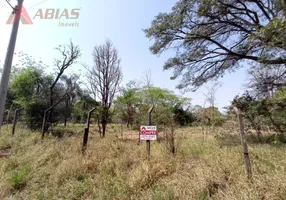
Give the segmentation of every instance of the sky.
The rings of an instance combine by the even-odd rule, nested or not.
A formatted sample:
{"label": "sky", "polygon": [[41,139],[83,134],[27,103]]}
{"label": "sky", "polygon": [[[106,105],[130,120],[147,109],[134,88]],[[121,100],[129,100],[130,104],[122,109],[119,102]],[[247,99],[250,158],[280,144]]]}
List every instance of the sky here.
{"label": "sky", "polygon": [[[152,83],[156,86],[172,90],[176,93],[192,99],[191,104],[204,106],[207,87],[210,87],[211,83],[201,87],[195,92],[191,92],[183,93],[175,88],[179,80],[169,80],[172,74],[172,70],[163,71],[163,64],[168,58],[172,56],[172,52],[168,52],[158,56],[151,54],[148,48],[152,45],[152,41],[145,37],[143,30],[150,27],[153,18],[160,12],[169,12],[176,1],[166,0],[87,0],[82,1],[78,0],[24,0],[24,6],[32,20],[33,24],[20,24],[18,34],[15,50],[15,53],[23,52],[28,54],[36,59],[41,59],[45,64],[49,65],[48,71],[53,72],[53,62],[59,55],[55,48],[60,45],[67,44],[71,40],[80,47],[82,54],[78,63],[68,69],[68,73],[74,73],[85,74],[81,63],[92,65],[92,58],[91,54],[95,45],[99,45],[104,43],[106,39],[110,39],[118,51],[121,58],[121,62],[123,74],[123,86],[129,81],[134,79],[141,80],[145,71],[150,69],[152,73]],[[244,84],[247,78],[245,67],[230,74],[226,74],[223,78],[219,79],[221,86],[216,93],[216,100],[215,104],[222,112],[224,107],[229,105],[231,100],[238,94],[242,94],[245,89]],[[7,48],[10,36],[12,25],[6,23],[11,12],[11,8],[4,0],[0,0],[0,64],[4,63]],[[58,9],[61,14],[66,8],[70,14],[73,9],[79,9],[79,18],[66,20],[65,18],[57,19],[41,19],[37,14],[40,8],[45,13],[46,9]],[[78,23],[79,27],[59,27],[58,23]],[[17,0],[10,0],[12,5],[17,5]],[[13,64],[17,63],[17,56],[14,56]]]}

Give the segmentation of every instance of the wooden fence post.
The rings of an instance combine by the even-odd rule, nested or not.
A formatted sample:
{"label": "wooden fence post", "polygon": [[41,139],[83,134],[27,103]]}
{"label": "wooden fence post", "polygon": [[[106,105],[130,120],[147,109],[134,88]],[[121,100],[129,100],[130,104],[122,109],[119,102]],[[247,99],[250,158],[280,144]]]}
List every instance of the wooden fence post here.
{"label": "wooden fence post", "polygon": [[41,138],[43,141],[44,138],[46,126],[47,114],[47,113],[50,109],[51,108],[47,109],[44,111],[43,123],[42,126],[42,131]]}
{"label": "wooden fence post", "polygon": [[46,123],[47,119],[47,113],[59,104],[65,97],[68,93],[65,93],[59,101],[54,104],[44,111],[44,119],[43,117],[42,131],[41,138],[43,141],[45,133],[47,131],[46,128],[47,121]]}
{"label": "wooden fence post", "polygon": [[233,108],[237,116],[238,120],[240,133],[242,146],[242,150],[245,167],[245,170],[247,174],[248,179],[251,179],[252,175],[252,173],[250,161],[249,155],[248,148],[246,140],[246,138],[244,130],[244,126],[243,117],[241,111],[236,107]]}
{"label": "wooden fence post", "polygon": [[[148,112],[148,125],[151,126],[152,125],[151,116],[152,110],[153,112],[154,105],[152,105]],[[146,145],[147,155],[150,156],[150,147],[151,149],[150,144],[150,140],[146,140]]]}
{"label": "wooden fence post", "polygon": [[97,109],[95,108],[94,107],[91,111],[90,109],[87,119],[86,129],[85,127],[84,132],[83,143],[82,148],[82,152],[84,155],[87,148],[88,137],[90,125],[91,114]]}
{"label": "wooden fence post", "polygon": [[13,125],[12,130],[12,136],[14,136],[15,132],[16,125],[20,111],[24,109],[22,108],[18,108],[20,109],[16,109],[14,113]]}

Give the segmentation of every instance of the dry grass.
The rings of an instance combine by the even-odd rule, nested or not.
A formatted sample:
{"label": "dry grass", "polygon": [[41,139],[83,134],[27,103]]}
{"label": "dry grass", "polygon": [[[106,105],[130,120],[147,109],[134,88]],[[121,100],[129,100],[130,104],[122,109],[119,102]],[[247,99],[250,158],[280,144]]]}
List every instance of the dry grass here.
{"label": "dry grass", "polygon": [[[286,199],[286,147],[282,145],[275,145],[250,143],[250,155],[254,176],[252,181],[247,180],[244,171],[241,153],[241,148],[235,137],[222,136],[218,138],[211,134],[207,135],[203,145],[199,129],[193,128],[186,128],[177,130],[179,148],[175,157],[168,154],[163,141],[151,143],[151,158],[146,157],[146,147],[143,141],[138,146],[136,140],[121,140],[118,126],[114,125],[109,127],[106,139],[100,139],[93,126],[85,157],[80,153],[82,138],[82,126],[72,126],[67,129],[61,128],[62,132],[66,133],[60,139],[50,135],[42,142],[40,138],[40,133],[31,133],[24,129],[18,130],[15,136],[11,138],[10,133],[2,133],[0,137],[0,151],[10,152],[10,156],[0,157],[0,199],[143,199],[219,199]],[[222,141],[227,138],[227,143]],[[137,134],[135,132],[127,134]]]}

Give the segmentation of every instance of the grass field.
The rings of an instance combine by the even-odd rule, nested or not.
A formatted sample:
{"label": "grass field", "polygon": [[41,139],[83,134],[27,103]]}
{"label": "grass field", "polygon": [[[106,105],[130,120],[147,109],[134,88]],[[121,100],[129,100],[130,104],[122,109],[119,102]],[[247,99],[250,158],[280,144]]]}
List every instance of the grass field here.
{"label": "grass field", "polygon": [[[4,128],[0,138],[0,179],[0,199],[126,199],[195,199],[199,200],[210,199],[223,199],[227,200],[238,199],[286,199],[286,146],[277,142],[267,143],[258,143],[254,136],[249,137],[249,148],[253,174],[253,180],[247,180],[244,170],[240,144],[238,135],[225,133],[220,135],[220,129],[214,134],[208,134],[203,144],[203,138],[198,128],[181,128],[176,130],[177,140],[177,152],[175,156],[169,154],[164,144],[164,140],[151,142],[151,156],[147,159],[146,152],[146,145],[143,141],[138,145],[136,140],[120,139],[119,127],[115,125],[109,127],[106,138],[100,139],[92,126],[86,156],[81,155],[83,126],[71,126],[66,129],[61,128],[61,132],[66,133],[60,138],[49,135],[41,142],[39,133],[33,133],[25,129],[18,129],[14,137]],[[124,131],[124,135],[135,134],[136,132]]]}

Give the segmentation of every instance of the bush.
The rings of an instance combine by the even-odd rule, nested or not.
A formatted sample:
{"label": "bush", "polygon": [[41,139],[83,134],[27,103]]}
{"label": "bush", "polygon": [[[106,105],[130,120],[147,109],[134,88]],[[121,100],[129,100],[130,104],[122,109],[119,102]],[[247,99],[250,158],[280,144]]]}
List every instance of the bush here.
{"label": "bush", "polygon": [[25,120],[27,124],[28,128],[33,129],[31,130],[36,130],[41,128],[42,126],[43,118],[45,109],[49,108],[48,107],[48,105],[46,103],[42,102],[35,102],[35,103],[28,105],[25,109]]}
{"label": "bush", "polygon": [[21,168],[20,169],[13,172],[9,180],[9,182],[13,188],[13,189],[17,190],[21,190],[22,189],[26,186],[28,179],[29,178],[27,178],[30,171],[30,167],[26,166],[25,166]]}

